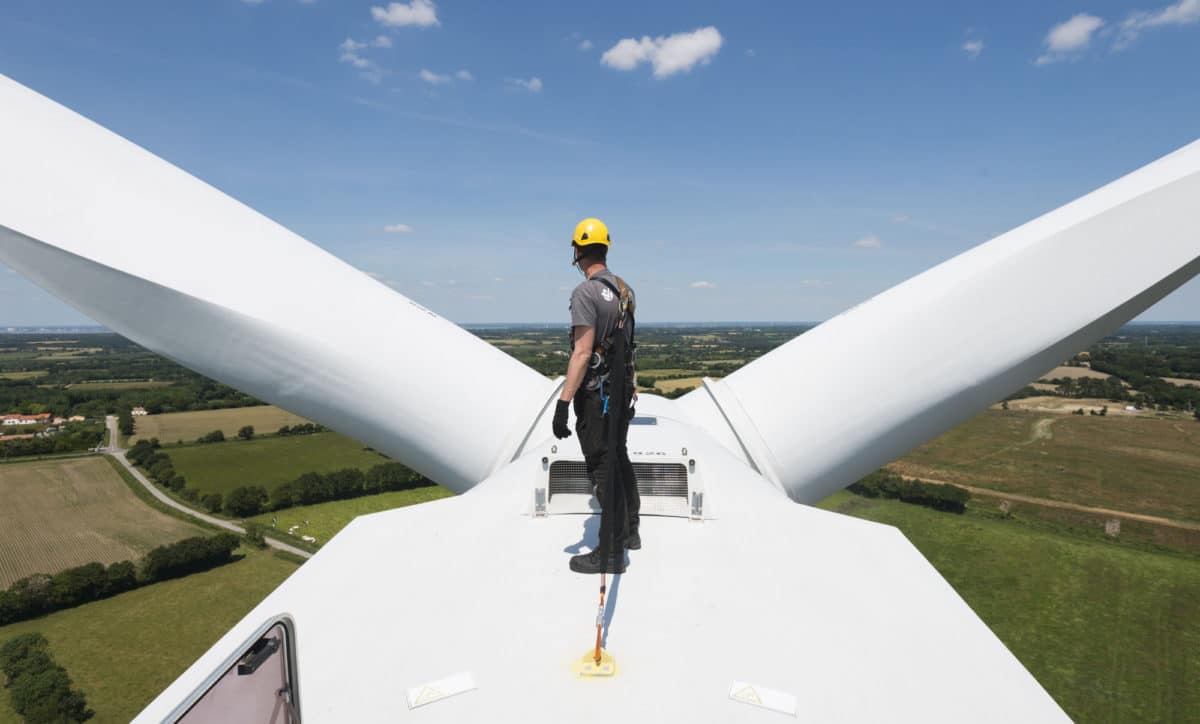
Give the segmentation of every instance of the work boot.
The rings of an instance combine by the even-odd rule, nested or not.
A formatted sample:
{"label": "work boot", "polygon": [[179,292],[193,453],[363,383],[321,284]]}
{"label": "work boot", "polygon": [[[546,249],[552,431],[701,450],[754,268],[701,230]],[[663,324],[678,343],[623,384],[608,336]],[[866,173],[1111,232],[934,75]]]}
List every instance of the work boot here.
{"label": "work boot", "polygon": [[585,574],[598,574],[602,572],[612,574],[624,573],[626,569],[624,551],[608,556],[608,566],[602,566],[601,558],[596,551],[585,554],[581,554],[571,557],[569,565],[572,571]]}
{"label": "work boot", "polygon": [[632,529],[626,540],[626,548],[629,550],[640,550],[641,546],[641,541],[639,533],[636,529]]}

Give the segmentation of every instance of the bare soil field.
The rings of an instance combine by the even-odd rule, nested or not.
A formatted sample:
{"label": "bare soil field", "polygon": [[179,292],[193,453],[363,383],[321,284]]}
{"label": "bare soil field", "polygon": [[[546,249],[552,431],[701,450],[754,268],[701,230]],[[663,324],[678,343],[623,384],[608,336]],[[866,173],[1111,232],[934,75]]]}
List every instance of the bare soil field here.
{"label": "bare soil field", "polygon": [[[1125,409],[1127,404],[1099,398],[1069,398],[1047,395],[1049,396],[1036,396],[1015,400],[1008,401],[1010,410],[1018,410],[1056,414],[1070,414],[1082,407],[1086,415],[1090,409],[1098,411],[1104,407],[1108,408],[1107,414],[1111,416],[1153,416],[1153,412],[1147,410],[1129,411]],[[1000,410],[1000,405],[992,405],[992,410]]]}
{"label": "bare soil field", "polygon": [[[1181,521],[1200,522],[1200,424],[1193,420],[1159,418],[1150,414],[1117,414],[1110,402],[1108,417],[1049,414],[1033,409],[991,409],[916,449],[888,466],[901,474],[1064,502],[1163,517]],[[1063,400],[1075,407],[1091,407],[1079,400]]]}
{"label": "bare soil field", "polygon": [[98,456],[73,459],[12,463],[0,466],[0,580],[0,587],[6,588],[16,580],[35,573],[55,573],[65,568],[96,561],[107,564],[123,560],[136,560],[155,546],[203,533],[202,529],[154,510],[132,492],[106,459]]}
{"label": "bare soil field", "polygon": [[259,434],[274,433],[284,425],[294,425],[308,422],[308,420],[274,406],[254,406],[248,407],[173,413],[135,417],[135,433],[130,439],[130,445],[140,439],[156,437],[164,444],[179,441],[192,442],[206,433],[219,429],[228,437],[233,437],[241,427],[251,424]]}

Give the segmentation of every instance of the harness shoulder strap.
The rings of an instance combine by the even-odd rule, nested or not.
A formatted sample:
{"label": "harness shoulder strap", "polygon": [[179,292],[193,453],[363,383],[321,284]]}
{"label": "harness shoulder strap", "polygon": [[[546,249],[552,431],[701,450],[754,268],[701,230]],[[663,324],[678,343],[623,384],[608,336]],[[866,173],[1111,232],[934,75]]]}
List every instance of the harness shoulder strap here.
{"label": "harness shoulder strap", "polygon": [[595,280],[600,282],[610,289],[619,299],[620,309],[619,319],[623,321],[627,314],[632,315],[635,309],[635,302],[630,293],[630,289],[626,283],[618,276],[614,275],[617,283],[615,286],[610,280],[604,278],[596,277]]}

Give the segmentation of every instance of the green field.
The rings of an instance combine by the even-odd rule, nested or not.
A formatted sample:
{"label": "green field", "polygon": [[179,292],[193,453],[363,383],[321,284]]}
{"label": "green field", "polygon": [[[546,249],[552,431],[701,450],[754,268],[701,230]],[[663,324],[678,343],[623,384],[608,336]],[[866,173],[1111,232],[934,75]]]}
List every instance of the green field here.
{"label": "green field", "polygon": [[1170,420],[1139,416],[1080,416],[1027,411],[990,409],[918,448],[889,466],[904,474],[1063,501],[1200,522],[1200,424],[1187,420]]}
{"label": "green field", "polygon": [[309,435],[261,438],[248,441],[234,440],[214,444],[164,448],[173,462],[176,471],[184,475],[189,486],[205,492],[217,491],[223,494],[235,488],[247,485],[262,485],[269,491],[277,484],[290,481],[307,472],[328,472],[349,467],[364,469],[389,461],[384,455],[364,449],[362,444],[338,433],[327,432]]}
{"label": "green field", "polygon": [[[285,535],[292,524],[300,526],[293,535],[298,538],[305,535],[314,537],[318,545],[323,544],[358,516],[425,502],[454,495],[450,491],[437,485],[412,490],[388,492],[351,499],[291,508],[264,514],[248,519],[262,524],[268,528],[274,527],[274,531]],[[276,523],[272,526],[272,518],[278,519]]]}
{"label": "green field", "polygon": [[862,498],[843,491],[821,503],[821,507],[899,527],[1074,720],[1082,722],[1195,721],[1200,702],[1200,559],[1180,555],[1141,551],[1112,542],[1059,534],[1038,523],[996,519],[975,510],[960,516],[888,500]]}
{"label": "green field", "polygon": [[[96,713],[93,723],[127,722],[298,567],[294,564],[263,551],[250,551],[244,559],[212,570],[134,590],[112,598],[53,613],[39,619],[0,627],[0,643],[23,632],[40,631],[47,637],[57,663],[65,667]],[[5,692],[0,689],[0,724],[18,724]]]}
{"label": "green field", "polygon": [[135,433],[130,439],[130,445],[143,438],[157,437],[163,444],[174,443],[178,441],[191,442],[210,431],[221,429],[227,437],[233,437],[242,426],[252,425],[259,434],[273,433],[283,426],[309,422],[303,418],[274,406],[263,405],[257,406],[140,416],[135,418]]}
{"label": "green field", "polygon": [[0,467],[0,588],[6,588],[16,580],[35,573],[52,574],[66,568],[96,561],[107,564],[123,560],[137,560],[153,547],[205,532],[196,526],[149,508],[132,492],[105,458],[92,456],[7,464]]}

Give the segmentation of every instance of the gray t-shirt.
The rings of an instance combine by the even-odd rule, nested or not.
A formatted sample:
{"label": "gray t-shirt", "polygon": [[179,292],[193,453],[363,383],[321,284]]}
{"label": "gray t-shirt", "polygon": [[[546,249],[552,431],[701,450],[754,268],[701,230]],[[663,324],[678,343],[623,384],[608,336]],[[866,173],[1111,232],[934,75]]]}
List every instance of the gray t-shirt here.
{"label": "gray t-shirt", "polygon": [[[607,279],[615,289],[620,289],[616,276],[609,269],[604,269],[581,283],[573,290],[570,300],[571,324],[573,328],[577,326],[593,326],[597,344],[609,334],[615,326],[619,315],[619,297],[609,287],[598,279],[602,278]],[[633,289],[629,287],[631,305],[636,301]]]}

